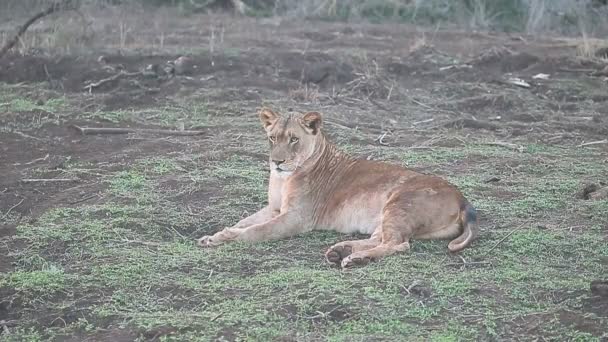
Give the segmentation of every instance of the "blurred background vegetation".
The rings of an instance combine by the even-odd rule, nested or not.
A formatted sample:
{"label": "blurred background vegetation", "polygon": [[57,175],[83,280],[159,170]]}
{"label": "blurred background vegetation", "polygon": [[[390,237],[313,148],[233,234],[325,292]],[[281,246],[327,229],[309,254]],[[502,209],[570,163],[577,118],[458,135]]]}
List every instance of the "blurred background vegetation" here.
{"label": "blurred background vegetation", "polygon": [[[608,11],[607,0],[72,0],[78,6],[97,6],[102,7],[117,6],[162,7],[176,8],[184,15],[203,12],[228,10],[249,16],[262,17],[278,16],[343,21],[393,22],[442,27],[451,26],[466,29],[478,29],[535,34],[542,33],[553,33],[567,35],[579,35],[583,33],[590,36],[602,36],[608,33]],[[0,19],[9,20],[14,14],[33,12],[60,0],[3,0],[0,6]]]}

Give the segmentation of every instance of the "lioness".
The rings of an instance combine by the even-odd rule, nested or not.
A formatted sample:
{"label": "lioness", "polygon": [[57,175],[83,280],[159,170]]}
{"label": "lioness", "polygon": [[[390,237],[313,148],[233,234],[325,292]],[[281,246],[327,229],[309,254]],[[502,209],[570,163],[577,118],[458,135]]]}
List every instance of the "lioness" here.
{"label": "lioness", "polygon": [[365,264],[391,254],[409,250],[409,239],[454,239],[447,245],[450,252],[457,252],[469,245],[478,233],[476,210],[454,186],[439,177],[421,174],[403,167],[377,161],[357,160],[339,151],[328,139],[322,130],[322,116],[315,111],[301,115],[282,116],[265,107],[258,113],[270,144],[270,174],[267,206],[258,212],[211,236],[204,236],[198,240],[200,246],[209,247],[232,241],[244,241],[257,242],[284,238],[317,229],[335,230],[342,233],[355,233],[372,234],[369,239],[339,242],[325,252],[326,261],[340,265],[344,268]]}

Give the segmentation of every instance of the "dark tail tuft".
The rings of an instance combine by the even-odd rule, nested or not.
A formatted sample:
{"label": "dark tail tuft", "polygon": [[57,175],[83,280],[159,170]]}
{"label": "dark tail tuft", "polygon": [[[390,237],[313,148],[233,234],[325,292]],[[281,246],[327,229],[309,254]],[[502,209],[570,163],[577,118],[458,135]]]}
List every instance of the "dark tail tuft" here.
{"label": "dark tail tuft", "polygon": [[477,237],[478,233],[477,211],[469,202],[465,200],[461,206],[462,224],[463,229],[462,234],[448,244],[448,249],[452,252],[458,252],[466,247]]}

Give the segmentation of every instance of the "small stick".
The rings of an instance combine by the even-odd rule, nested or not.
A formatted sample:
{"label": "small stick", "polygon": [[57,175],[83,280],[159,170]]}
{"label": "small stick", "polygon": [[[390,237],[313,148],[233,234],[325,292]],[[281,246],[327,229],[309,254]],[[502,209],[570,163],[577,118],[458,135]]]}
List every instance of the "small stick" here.
{"label": "small stick", "polygon": [[578,145],[578,147],[592,146],[593,145],[606,144],[608,143],[608,139],[604,139],[602,140],[589,142]]}
{"label": "small stick", "polygon": [[374,141],[377,141],[380,145],[385,146],[389,146],[389,144],[384,142],[384,139],[388,133],[389,132],[383,132],[380,136],[375,139]]}
{"label": "small stick", "polygon": [[411,290],[415,287],[422,284],[422,282],[421,281],[416,279],[410,285],[406,287],[403,285],[400,286],[406,291],[408,296],[411,295]]}
{"label": "small stick", "polygon": [[31,139],[39,141],[43,141],[43,139],[38,138],[24,133],[19,131],[13,131],[10,133],[16,134],[22,137]]}
{"label": "small stick", "polygon": [[162,244],[157,242],[146,241],[136,240],[122,239],[121,241],[128,244],[140,244],[145,246],[149,246],[156,247],[162,246]]}
{"label": "small stick", "polygon": [[488,261],[468,261],[465,263],[449,263],[444,266],[458,266],[475,265],[484,265],[488,264],[491,265],[492,263]]}
{"label": "small stick", "polygon": [[80,179],[70,178],[55,178],[51,179],[22,179],[21,182],[23,183],[27,183],[46,182],[72,182],[77,181]]}
{"label": "small stick", "polygon": [[70,127],[74,128],[84,135],[109,134],[117,134],[140,133],[162,134],[165,135],[187,136],[200,135],[207,133],[204,131],[184,131],[164,129],[147,129],[125,128],[113,128],[91,127],[82,127],[75,125],[71,125]]}
{"label": "small stick", "polygon": [[434,120],[434,118],[430,118],[430,119],[423,120],[421,121],[414,122],[413,121],[412,126],[420,125],[418,124],[433,122]]}
{"label": "small stick", "polygon": [[515,232],[522,228],[527,224],[531,221],[530,220],[526,220],[526,221],[516,228],[511,231],[504,237],[488,250],[485,254],[488,254],[509,237]]}
{"label": "small stick", "polygon": [[98,196],[97,194],[93,194],[77,200],[68,203],[71,205],[73,205],[81,203],[89,200]]}
{"label": "small stick", "polygon": [[46,157],[38,158],[37,158],[29,162],[23,163],[15,163],[12,165],[16,166],[25,165],[30,165],[40,161],[46,161],[49,157],[50,155],[48,153],[44,156]]}
{"label": "small stick", "polygon": [[8,326],[13,326],[18,324],[21,322],[18,320],[0,320],[0,325],[7,327]]}
{"label": "small stick", "polygon": [[218,314],[209,321],[212,322],[213,322],[220,318],[222,316],[223,316],[224,313],[222,312]]}
{"label": "small stick", "polygon": [[2,216],[1,220],[4,220],[11,212],[14,209],[20,205],[24,202],[25,198],[23,198],[22,200],[15,205],[8,209],[8,211]]}

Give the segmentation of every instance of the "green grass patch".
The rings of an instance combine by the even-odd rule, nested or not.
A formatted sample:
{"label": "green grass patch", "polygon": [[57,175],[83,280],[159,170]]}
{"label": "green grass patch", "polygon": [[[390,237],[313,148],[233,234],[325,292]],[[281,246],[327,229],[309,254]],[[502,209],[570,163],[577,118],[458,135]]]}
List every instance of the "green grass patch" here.
{"label": "green grass patch", "polygon": [[[187,158],[181,154],[136,160],[127,168],[104,176],[103,203],[47,210],[37,221],[19,225],[16,238],[30,246],[16,255],[17,269],[2,277],[0,288],[14,289],[27,307],[24,318],[35,330],[20,329],[13,332],[24,339],[45,340],[63,334],[93,334],[106,328],[106,321],[135,332],[141,339],[159,329],[172,330],[163,340],[239,340],[262,341],[285,338],[339,341],[397,340],[424,341],[458,341],[521,334],[514,322],[544,312],[552,316],[564,309],[585,315],[579,300],[587,297],[588,281],[605,275],[608,250],[602,236],[605,217],[583,218],[584,228],[571,230],[561,220],[566,214],[581,217],[608,208],[608,201],[574,201],[572,195],[579,186],[578,174],[586,168],[593,175],[603,174],[595,152],[569,153],[542,145],[530,147],[523,153],[475,144],[461,148],[437,148],[429,153],[373,148],[383,159],[440,170],[469,196],[483,215],[481,238],[457,257],[448,254],[445,241],[413,241],[411,250],[345,273],[327,265],[322,258],[326,248],[339,241],[352,238],[332,232],[313,232],[283,240],[256,244],[236,243],[205,250],[195,246],[195,238],[235,223],[245,212],[253,213],[266,201],[267,171],[259,158],[236,154],[214,159]],[[68,292],[96,294],[94,300],[79,305],[86,307],[87,316],[59,328],[38,326],[35,313],[45,307],[58,311],[67,304],[60,294]],[[195,216],[189,212],[187,200],[176,202],[169,197],[179,190],[161,191],[170,180],[212,195],[197,204]],[[545,336],[558,338],[568,336],[575,340],[593,340],[596,336],[573,326],[542,330]],[[556,162],[565,172],[547,175],[547,168],[539,166],[538,160]],[[501,165],[506,160],[518,162],[518,175],[509,174]],[[593,326],[606,326],[608,317],[589,316]],[[52,294],[45,303],[34,300],[39,293]],[[487,184],[486,177],[500,175],[501,182]],[[250,150],[263,149],[254,143]],[[244,137],[254,142],[253,133]],[[503,191],[513,198],[504,199]]]}

